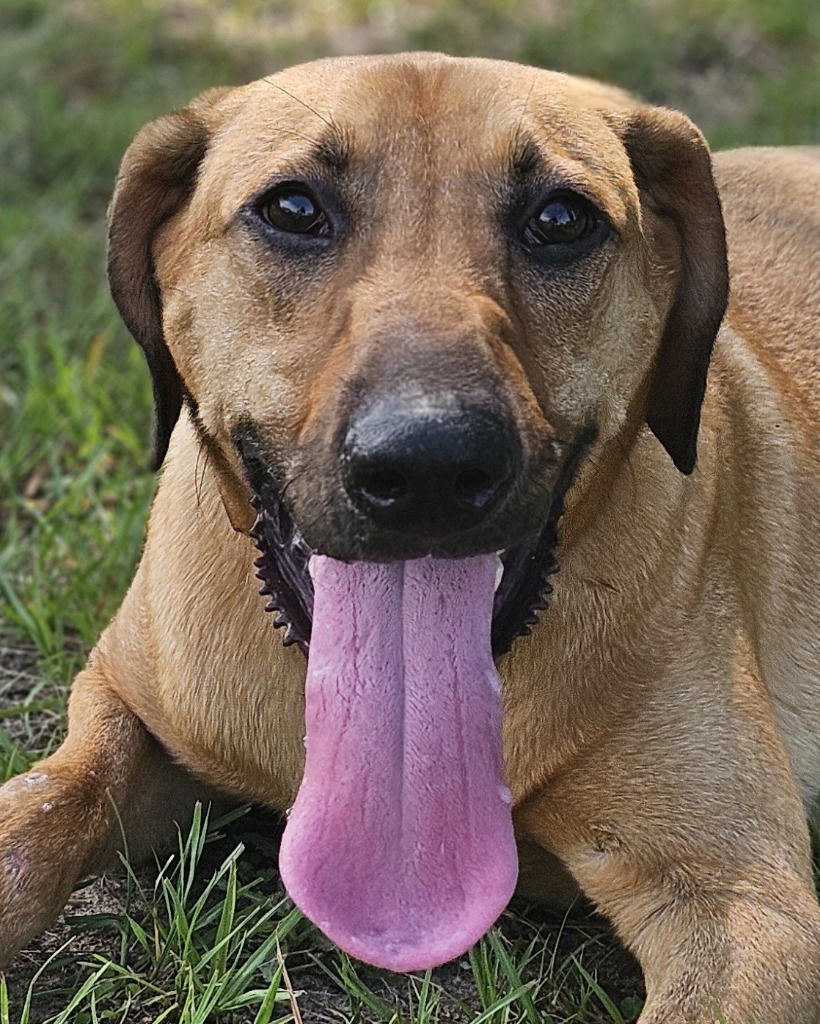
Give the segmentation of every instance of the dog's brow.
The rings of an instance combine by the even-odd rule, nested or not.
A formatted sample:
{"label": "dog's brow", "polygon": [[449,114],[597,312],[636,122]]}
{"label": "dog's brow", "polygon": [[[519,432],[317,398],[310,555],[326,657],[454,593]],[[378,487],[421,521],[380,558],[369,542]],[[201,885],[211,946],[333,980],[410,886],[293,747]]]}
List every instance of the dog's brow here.
{"label": "dog's brow", "polygon": [[344,132],[335,127],[317,139],[312,155],[316,161],[323,164],[336,173],[341,173],[347,167],[350,157],[350,143]]}
{"label": "dog's brow", "polygon": [[347,135],[334,119],[323,114],[303,99],[269,78],[264,78],[264,82],[278,90],[298,103],[321,120],[327,127],[327,131],[315,140],[315,148],[311,155],[318,162],[325,164],[330,169],[340,173],[345,168],[349,160],[350,150],[350,144]]}
{"label": "dog's brow", "polygon": [[513,150],[510,163],[510,170],[513,177],[521,179],[528,177],[535,171],[543,166],[543,158],[538,146],[531,138],[522,138],[516,144]]}

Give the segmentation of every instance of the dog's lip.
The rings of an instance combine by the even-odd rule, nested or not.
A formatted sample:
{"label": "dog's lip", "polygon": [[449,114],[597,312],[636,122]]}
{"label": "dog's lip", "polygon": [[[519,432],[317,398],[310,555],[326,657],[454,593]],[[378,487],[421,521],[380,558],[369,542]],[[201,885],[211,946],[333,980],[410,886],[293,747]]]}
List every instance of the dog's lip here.
{"label": "dog's lip", "polygon": [[[590,426],[579,432],[575,439],[565,444],[540,532],[522,537],[517,543],[501,548],[502,573],[496,587],[492,623],[492,645],[494,657],[499,657],[508,651],[517,637],[529,634],[544,609],[552,589],[549,578],[559,569],[555,554],[558,543],[558,524],[564,510],[564,498],[595,435],[594,427]],[[260,593],[269,598],[265,609],[276,613],[273,625],[284,630],[283,645],[296,645],[307,655],[312,626],[313,586],[309,570],[310,558],[315,554],[334,554],[315,550],[307,544],[267,473],[262,473],[262,493],[254,489],[253,504],[257,514],[251,533],[260,554],[255,563],[262,585]],[[482,549],[477,545],[456,554],[433,551],[436,557],[460,557],[498,552],[498,543]],[[362,558],[357,560],[398,561],[421,556],[417,554],[387,558]]]}
{"label": "dog's lip", "polygon": [[539,531],[535,530],[509,541],[509,531],[501,528],[470,531],[438,538],[422,534],[396,533],[380,530],[372,536],[354,536],[339,547],[332,545],[310,545],[294,525],[294,536],[297,542],[313,554],[323,555],[348,564],[363,562],[387,564],[414,560],[427,557],[454,559],[491,554],[503,555],[517,547],[535,541]]}
{"label": "dog's lip", "polygon": [[[275,613],[274,626],[285,629],[282,642],[285,646],[296,645],[306,654],[309,648],[312,623],[313,586],[309,570],[310,558],[319,553],[308,546],[295,527],[289,513],[280,502],[265,501],[255,495],[253,502],[257,515],[251,534],[261,554],[255,561],[258,577],[262,582],[260,593],[269,598],[265,609]],[[493,652],[496,657],[506,653],[516,636],[529,634],[552,589],[548,579],[558,568],[553,553],[556,540],[557,516],[551,517],[535,543],[496,551],[502,565],[496,584],[493,617]]]}
{"label": "dog's lip", "polygon": [[[261,594],[268,597],[267,610],[275,613],[274,626],[284,629],[283,644],[287,646],[295,644],[307,655],[312,625],[313,586],[309,570],[310,558],[317,553],[306,544],[284,504],[267,492],[265,499],[255,494],[253,502],[257,515],[251,534],[260,553],[255,563],[258,577],[262,582]],[[494,552],[499,554],[503,569],[496,584],[492,626],[492,644],[494,657],[499,657],[508,651],[517,637],[529,634],[552,591],[550,578],[559,568],[554,554],[558,539],[557,526],[563,511],[564,494],[574,473],[570,470],[556,488],[545,524],[538,535],[519,544]]]}

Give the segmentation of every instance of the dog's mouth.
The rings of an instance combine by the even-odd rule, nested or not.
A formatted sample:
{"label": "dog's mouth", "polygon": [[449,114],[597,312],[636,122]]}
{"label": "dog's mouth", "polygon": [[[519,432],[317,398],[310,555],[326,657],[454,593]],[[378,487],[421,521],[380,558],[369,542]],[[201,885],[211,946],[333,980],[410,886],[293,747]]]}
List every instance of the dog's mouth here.
{"label": "dog's mouth", "polygon": [[[585,445],[577,443],[564,459],[561,471],[553,488],[548,512],[540,534],[498,553],[502,570],[493,599],[491,630],[492,653],[495,659],[508,652],[517,637],[528,635],[547,605],[552,589],[550,578],[559,568],[554,554],[558,541],[558,525],[564,510],[565,495],[575,476]],[[250,532],[259,551],[255,564],[261,584],[260,594],[268,598],[265,610],[274,613],[273,626],[283,630],[282,641],[284,646],[297,645],[306,656],[309,651],[313,626],[314,586],[309,567],[313,552],[303,539],[285,505],[272,490],[266,488],[265,498],[255,493],[252,500],[257,517]]]}
{"label": "dog's mouth", "polygon": [[306,757],[303,780],[283,836],[279,867],[288,892],[305,914],[343,949],[376,966],[405,971],[432,967],[462,954],[490,927],[510,899],[517,879],[517,855],[512,823],[511,796],[503,778],[501,685],[493,661],[530,629],[546,606],[565,496],[583,449],[575,446],[555,485],[546,521],[537,537],[505,551],[454,558],[425,557],[393,562],[342,562],[308,549],[283,503],[269,495],[254,498],[257,516],[252,535],[261,554],[256,563],[276,626],[285,629],[283,643],[298,645],[308,657],[305,699]]}

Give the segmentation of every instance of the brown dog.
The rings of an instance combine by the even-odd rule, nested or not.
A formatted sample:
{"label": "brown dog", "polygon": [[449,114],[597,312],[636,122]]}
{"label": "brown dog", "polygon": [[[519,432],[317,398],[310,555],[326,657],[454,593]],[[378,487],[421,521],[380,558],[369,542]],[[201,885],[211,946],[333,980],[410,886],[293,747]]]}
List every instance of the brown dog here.
{"label": "brown dog", "polygon": [[[414,966],[455,954],[508,897],[511,798],[525,884],[556,899],[576,883],[612,921],[645,970],[648,998],[640,1024],[806,1024],[820,1020],[820,914],[813,886],[806,815],[820,787],[818,460],[820,162],[807,151],[741,150],[714,161],[691,121],[591,82],[509,64],[421,55],[318,61],[239,89],[214,91],[142,130],[126,154],[111,209],[110,275],[117,306],[147,356],[155,387],[157,462],[169,451],[134,585],[73,686],[68,738],[55,755],[0,790],[0,949],[5,959],[56,916],[77,879],[106,865],[120,839],[111,801],[120,806],[132,852],[148,849],[201,798],[220,794],[284,809],[293,806],[305,766],[305,657],[309,640],[308,763],[282,859],[291,892],[333,937],[380,963]],[[503,788],[499,777],[491,645],[503,682]],[[258,594],[256,547],[266,591],[289,625],[285,648]],[[522,639],[547,589],[561,516],[551,605]],[[335,871],[362,905],[341,905]]]}

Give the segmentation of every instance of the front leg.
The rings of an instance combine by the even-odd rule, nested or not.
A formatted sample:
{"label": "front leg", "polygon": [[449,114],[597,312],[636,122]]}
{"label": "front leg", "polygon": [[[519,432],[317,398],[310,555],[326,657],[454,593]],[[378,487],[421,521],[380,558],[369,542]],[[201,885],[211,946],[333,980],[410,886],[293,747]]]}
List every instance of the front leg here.
{"label": "front leg", "polygon": [[820,912],[812,888],[786,869],[763,884],[759,877],[675,878],[673,871],[646,887],[598,902],[613,920],[622,939],[638,958],[644,971],[648,999],[638,1024],[816,1024],[820,1019]]}
{"label": "front leg", "polygon": [[69,733],[63,745],[52,755],[0,788],[0,964],[6,963],[27,941],[54,922],[79,878],[102,871],[114,857],[124,830],[130,853],[137,859],[173,834],[174,820],[184,824],[190,817],[196,799],[207,799],[206,791],[172,763],[136,716],[121,703],[102,673],[90,666],[76,678],[69,707]]}
{"label": "front leg", "polygon": [[762,716],[743,722],[701,705],[702,720],[669,725],[669,702],[663,701],[664,713],[641,723],[639,716],[560,775],[520,808],[517,820],[522,833],[558,854],[597,908],[612,920],[620,937],[639,960],[644,973],[648,999],[638,1024],[820,1024],[820,913],[812,877],[807,823],[789,765],[773,727],[761,728]]}

